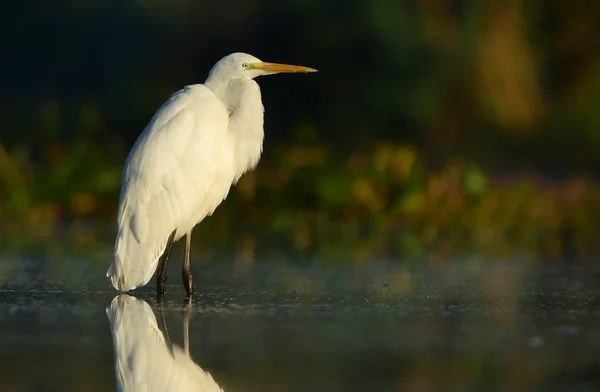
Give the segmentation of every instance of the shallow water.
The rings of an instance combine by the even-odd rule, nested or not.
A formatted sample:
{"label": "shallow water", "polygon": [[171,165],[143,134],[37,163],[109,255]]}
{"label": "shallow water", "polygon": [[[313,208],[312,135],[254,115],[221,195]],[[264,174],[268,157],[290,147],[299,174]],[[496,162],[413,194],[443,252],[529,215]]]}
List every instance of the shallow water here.
{"label": "shallow water", "polygon": [[[255,263],[252,268],[241,272],[226,263],[195,266],[196,295],[191,308],[183,305],[183,290],[177,265],[171,265],[165,305],[159,308],[154,300],[153,283],[133,293],[141,310],[146,302],[155,314],[147,320],[134,316],[141,325],[130,330],[130,337],[150,322],[159,325],[174,346],[184,346],[183,328],[186,314],[191,314],[189,339],[191,358],[226,391],[587,391],[598,390],[600,363],[600,293],[596,284],[600,275],[597,271],[580,267],[526,268],[518,263],[492,263],[477,270],[444,267],[415,270],[406,269],[389,262],[374,262],[348,267],[326,267],[327,263],[312,263],[299,267],[284,263]],[[18,261],[25,272],[6,274],[0,294],[0,391],[103,391],[115,389],[114,350],[111,323],[106,311],[117,294],[104,277],[106,266],[92,261],[77,261],[78,269],[52,267],[30,259]],[[119,315],[125,317],[132,307],[124,307]],[[146,359],[159,361],[158,355]]]}

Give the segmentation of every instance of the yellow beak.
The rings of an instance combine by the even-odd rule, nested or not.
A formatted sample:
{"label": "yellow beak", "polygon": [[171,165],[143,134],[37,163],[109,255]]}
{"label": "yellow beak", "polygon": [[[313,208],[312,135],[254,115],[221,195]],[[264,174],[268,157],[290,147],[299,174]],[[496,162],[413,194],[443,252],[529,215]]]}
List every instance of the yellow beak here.
{"label": "yellow beak", "polygon": [[251,68],[262,70],[271,73],[302,73],[317,72],[317,70],[312,68],[302,66],[272,63],[264,62],[258,63],[253,63]]}

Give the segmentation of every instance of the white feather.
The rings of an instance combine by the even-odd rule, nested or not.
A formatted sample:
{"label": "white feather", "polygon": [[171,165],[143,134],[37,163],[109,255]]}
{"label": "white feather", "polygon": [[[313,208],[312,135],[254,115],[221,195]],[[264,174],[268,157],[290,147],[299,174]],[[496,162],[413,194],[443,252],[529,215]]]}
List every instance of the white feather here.
{"label": "white feather", "polygon": [[119,290],[126,291],[147,283],[153,274],[160,256],[164,250],[170,233],[177,228],[175,241],[189,232],[195,224],[211,213],[227,195],[230,185],[235,177],[234,169],[233,140],[226,136],[229,119],[223,105],[207,87],[200,85],[187,87],[172,96],[157,113],[136,142],[126,162],[123,174],[114,257],[114,261],[108,272],[114,286]]}

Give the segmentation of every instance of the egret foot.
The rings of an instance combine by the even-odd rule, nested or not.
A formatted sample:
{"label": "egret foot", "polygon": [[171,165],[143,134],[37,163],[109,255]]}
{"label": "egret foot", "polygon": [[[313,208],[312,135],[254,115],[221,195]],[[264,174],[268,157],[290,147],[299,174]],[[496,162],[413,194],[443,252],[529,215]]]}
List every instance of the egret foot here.
{"label": "egret foot", "polygon": [[183,281],[186,291],[186,298],[192,298],[194,293],[193,290],[193,283],[191,270],[187,269],[186,271],[185,266],[182,270],[182,277]]}

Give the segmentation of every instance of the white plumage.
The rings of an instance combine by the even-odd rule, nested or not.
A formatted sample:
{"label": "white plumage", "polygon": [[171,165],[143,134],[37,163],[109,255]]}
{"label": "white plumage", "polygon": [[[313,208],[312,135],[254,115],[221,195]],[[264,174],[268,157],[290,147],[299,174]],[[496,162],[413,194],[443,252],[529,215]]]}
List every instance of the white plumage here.
{"label": "white plumage", "polygon": [[145,301],[126,295],[120,295],[114,298],[107,312],[111,325],[114,348],[115,371],[117,390],[129,392],[154,392],[173,391],[222,392],[222,388],[215,382],[211,375],[194,362],[180,347],[173,345],[171,350],[168,346],[163,334],[157,324],[153,311]]}
{"label": "white plumage", "polygon": [[263,140],[263,110],[260,88],[253,78],[260,75],[284,72],[315,72],[311,68],[262,62],[254,56],[242,53],[235,53],[221,59],[212,69],[204,85],[191,85],[175,93],[156,113],[137,140],[129,154],[123,172],[113,260],[107,274],[116,290],[127,291],[146,284],[151,278],[168,244],[170,234],[175,230],[174,241],[186,235],[190,236],[194,226],[213,212],[226,197],[231,186],[247,171],[255,167],[261,155]]}

